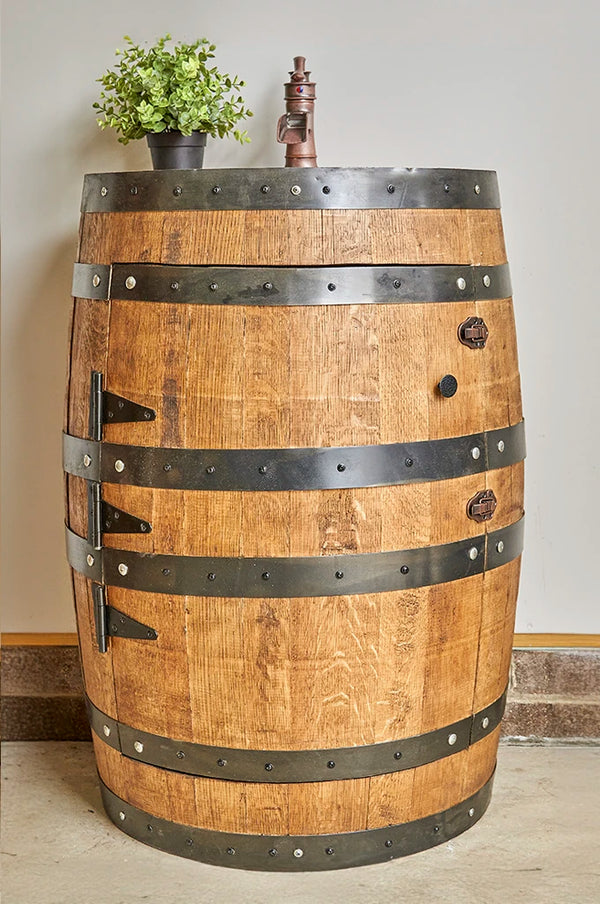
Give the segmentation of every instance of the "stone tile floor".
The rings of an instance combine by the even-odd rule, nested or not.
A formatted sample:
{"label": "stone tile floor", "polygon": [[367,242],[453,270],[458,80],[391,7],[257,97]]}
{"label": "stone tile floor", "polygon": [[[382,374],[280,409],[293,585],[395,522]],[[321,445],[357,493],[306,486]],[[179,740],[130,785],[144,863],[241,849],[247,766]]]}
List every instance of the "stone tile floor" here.
{"label": "stone tile floor", "polygon": [[524,900],[540,904],[600,904],[600,747],[501,747],[493,800],[487,814],[473,829],[449,843],[411,857],[383,864],[341,871],[288,874],[245,872],[190,862],[149,848],[120,833],[103,815],[90,743],[24,742],[3,744],[2,791],[2,904],[338,904],[497,904],[515,904]]}

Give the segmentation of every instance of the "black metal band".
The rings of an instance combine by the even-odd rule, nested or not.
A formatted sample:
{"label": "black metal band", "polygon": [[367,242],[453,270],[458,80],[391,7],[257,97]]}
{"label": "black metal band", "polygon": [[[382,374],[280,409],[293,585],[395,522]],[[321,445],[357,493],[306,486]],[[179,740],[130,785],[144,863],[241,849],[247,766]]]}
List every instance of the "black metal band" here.
{"label": "black metal band", "polygon": [[518,463],[525,458],[524,422],[513,426],[476,434],[429,441],[364,446],[274,449],[174,449],[116,444],[63,435],[63,459],[65,471],[85,479],[110,483],[172,489],[224,491],[271,491],[337,489],[428,482],[477,474]]}
{"label": "black metal band", "polygon": [[246,267],[180,266],[137,262],[128,264],[99,265],[83,263],[75,263],[72,290],[73,297],[106,300],[110,298],[151,302],[197,304],[278,306],[453,302],[508,298],[512,293],[508,264],[490,267],[461,265],[411,266],[285,267]]}
{"label": "black metal band", "polygon": [[496,173],[491,171],[452,169],[362,168],[273,168],[151,171],[91,174],[85,175],[81,210],[87,212],[162,210],[253,210],[418,208],[441,209],[494,209],[500,206]]}
{"label": "black metal band", "polygon": [[407,770],[430,763],[466,749],[473,743],[488,735],[500,724],[506,701],[506,690],[501,697],[474,715],[425,734],[377,744],[340,748],[303,750],[278,750],[266,751],[220,747],[176,740],[141,731],[107,716],[87,698],[88,715],[92,729],[101,740],[126,756],[144,763],[187,774],[243,782],[291,783],[355,779]]}
{"label": "black metal band", "polygon": [[211,597],[256,598],[290,598],[352,595],[393,591],[444,583],[479,574],[513,560],[521,553],[523,541],[523,518],[511,525],[483,535],[441,545],[374,553],[305,557],[254,558],[201,557],[143,553],[110,547],[96,549],[85,539],[66,528],[68,562],[75,570],[92,580],[106,585],[154,593]]}
{"label": "black metal band", "polygon": [[278,836],[229,833],[186,826],[149,814],[120,799],[101,781],[103,803],[108,816],[119,829],[134,838],[160,850],[187,858],[216,865],[255,870],[288,872],[339,869],[387,861],[421,851],[449,841],[475,824],[485,812],[490,802],[494,777],[494,772],[484,786],[472,796],[444,811],[411,822],[374,829],[344,833],[306,836]]}

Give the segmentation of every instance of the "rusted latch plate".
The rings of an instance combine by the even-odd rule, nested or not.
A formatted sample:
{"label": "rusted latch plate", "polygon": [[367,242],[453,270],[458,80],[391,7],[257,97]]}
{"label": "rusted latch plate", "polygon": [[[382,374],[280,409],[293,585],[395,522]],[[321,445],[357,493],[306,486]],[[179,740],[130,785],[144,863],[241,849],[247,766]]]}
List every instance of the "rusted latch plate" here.
{"label": "rusted latch plate", "polygon": [[458,335],[460,342],[470,348],[476,349],[485,347],[489,334],[489,330],[482,317],[472,316],[461,323],[458,328]]}
{"label": "rusted latch plate", "polygon": [[482,522],[491,520],[497,507],[497,499],[493,491],[488,489],[480,492],[471,498],[467,504],[467,513],[469,518],[477,522]]}

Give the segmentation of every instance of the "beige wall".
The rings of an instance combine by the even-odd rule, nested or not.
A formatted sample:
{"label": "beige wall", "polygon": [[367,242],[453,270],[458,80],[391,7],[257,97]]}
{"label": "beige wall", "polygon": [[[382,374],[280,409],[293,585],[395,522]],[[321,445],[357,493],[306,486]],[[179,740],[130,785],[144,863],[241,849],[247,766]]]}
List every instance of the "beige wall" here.
{"label": "beige wall", "polygon": [[3,25],[3,255],[4,259],[3,392],[3,551],[4,629],[10,631],[69,631],[74,626],[63,540],[60,437],[71,279],[83,172],[149,167],[146,145],[119,146],[112,135],[98,132],[90,105],[98,93],[95,78],[113,62],[113,52],[126,32],[138,40],[150,40],[169,30],[184,40],[204,34],[218,44],[217,64],[247,78],[247,100],[257,114],[250,124],[251,146],[211,142],[206,155],[207,167],[281,165],[282,153],[273,136],[276,119],[283,110],[281,85],[294,54],[304,53],[318,83],[316,144],[322,165],[400,165],[492,168],[498,170],[515,295],[528,434],[526,551],[518,620],[518,631],[599,632],[598,592],[592,567],[597,555],[594,505],[598,505],[598,211],[597,4],[590,2],[427,0],[404,4],[373,0],[369,3],[263,0],[254,3],[124,0],[6,0]]}

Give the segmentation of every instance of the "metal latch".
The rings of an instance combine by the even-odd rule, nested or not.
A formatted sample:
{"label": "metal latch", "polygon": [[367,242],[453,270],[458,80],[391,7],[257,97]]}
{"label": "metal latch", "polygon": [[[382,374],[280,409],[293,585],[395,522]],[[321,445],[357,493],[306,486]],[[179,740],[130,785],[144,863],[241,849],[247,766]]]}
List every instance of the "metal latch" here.
{"label": "metal latch", "polygon": [[91,438],[98,441],[102,440],[102,426],[106,423],[122,423],[151,421],[156,419],[156,411],[152,409],[103,389],[103,376],[101,372],[91,371],[89,434]]}
{"label": "metal latch", "polygon": [[471,348],[477,349],[485,347],[489,334],[488,328],[482,317],[473,316],[468,318],[458,326],[458,336],[461,343]]}
{"label": "metal latch", "polygon": [[107,637],[120,637],[144,640],[157,640],[158,636],[156,630],[128,616],[106,603],[106,586],[96,583],[92,583],[96,632],[96,636],[99,652],[107,653]]}
{"label": "metal latch", "polygon": [[486,490],[478,493],[470,499],[467,505],[467,514],[469,518],[477,522],[490,521],[493,516],[497,506],[497,498],[492,490]]}
{"label": "metal latch", "polygon": [[102,543],[101,538],[102,533],[148,533],[152,531],[152,527],[150,523],[116,507],[101,498],[101,484],[93,481],[88,481],[88,541],[97,549],[101,548]]}

